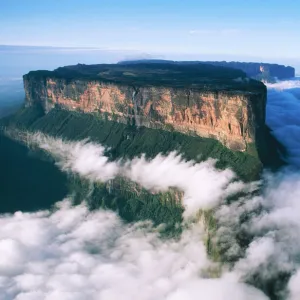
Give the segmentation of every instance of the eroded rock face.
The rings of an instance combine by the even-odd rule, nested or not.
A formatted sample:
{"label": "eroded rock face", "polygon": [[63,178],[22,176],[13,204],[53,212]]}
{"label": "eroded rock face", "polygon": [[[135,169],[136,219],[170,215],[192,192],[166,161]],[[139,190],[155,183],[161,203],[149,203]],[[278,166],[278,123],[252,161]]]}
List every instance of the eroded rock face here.
{"label": "eroded rock face", "polygon": [[137,126],[144,126],[154,128],[162,128],[168,130],[175,130],[187,134],[216,139],[232,150],[241,151],[247,151],[250,144],[262,139],[260,130],[265,125],[266,92],[236,91],[206,91],[189,88],[153,87],[138,87],[98,81],[76,80],[71,81],[55,78],[38,79],[27,76],[24,80],[27,104],[39,103],[43,105],[45,112],[49,112],[56,105],[69,110],[79,110],[85,112],[97,112],[109,119],[124,123],[128,122],[133,123]]}
{"label": "eroded rock face", "polygon": [[234,150],[245,151],[248,143],[254,143],[257,129],[264,124],[265,95],[253,94],[249,92],[200,92],[191,90],[157,87],[138,88],[126,86],[121,86],[93,81],[89,82],[78,80],[67,84],[65,80],[48,78],[45,82],[33,82],[25,80],[25,89],[28,103],[41,102],[47,112],[57,104],[66,109],[73,110],[78,109],[84,112],[94,112],[107,113],[108,118],[121,122],[134,121],[136,125],[156,128],[173,129],[180,132],[218,139],[229,148]]}

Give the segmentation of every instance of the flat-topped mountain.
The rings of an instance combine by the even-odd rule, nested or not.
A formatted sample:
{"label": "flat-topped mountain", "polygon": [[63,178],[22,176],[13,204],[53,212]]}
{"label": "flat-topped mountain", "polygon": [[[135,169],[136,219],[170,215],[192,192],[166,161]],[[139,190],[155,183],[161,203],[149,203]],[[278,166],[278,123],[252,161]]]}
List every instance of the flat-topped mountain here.
{"label": "flat-topped mountain", "polygon": [[256,152],[256,147],[264,148],[263,130],[265,123],[266,87],[260,82],[247,78],[244,72],[233,69],[202,64],[185,65],[167,64],[152,64],[143,63],[130,65],[78,65],[59,68],[53,71],[33,71],[24,76],[24,82],[27,106],[34,104],[41,104],[46,113],[56,107],[90,113],[98,113],[106,116],[108,120],[153,128],[160,128],[166,130],[173,130],[190,135],[216,139],[229,148],[236,151]]}
{"label": "flat-topped mountain", "polygon": [[[243,71],[227,68],[201,64],[188,65],[154,64],[141,64],[129,65],[83,65],[69,66],[50,71],[33,71],[23,76],[26,96],[26,106],[15,114],[0,121],[0,127],[9,137],[25,142],[19,157],[22,162],[28,147],[32,157],[41,157],[45,162],[42,169],[32,168],[32,179],[43,177],[43,170],[50,170],[48,156],[28,144],[26,140],[27,132],[41,132],[54,137],[60,137],[69,141],[87,139],[105,146],[105,156],[112,161],[135,158],[143,154],[147,159],[175,151],[192,164],[205,161],[210,158],[216,159],[216,168],[220,169],[231,168],[236,174],[238,179],[249,181],[259,179],[264,165],[272,165],[273,157],[277,158],[275,143],[265,125],[266,95],[266,86],[261,82],[249,79]],[[163,224],[166,231],[173,235],[179,233],[178,226],[182,221],[184,194],[182,190],[172,187],[166,191],[159,192],[145,189],[139,184],[121,175],[109,181],[93,183],[75,174],[67,174],[67,176],[47,177],[61,188],[52,190],[64,192],[64,184],[68,186],[68,195],[72,195],[76,204],[86,200],[90,208],[95,209],[100,207],[114,209],[125,221],[152,220],[155,225]],[[198,212],[205,227],[207,252],[220,260],[221,255],[213,237],[216,229],[212,210]],[[4,150],[9,154],[15,147],[9,140]],[[35,196],[38,200],[44,196],[40,194]],[[32,180],[27,182],[32,186]]]}

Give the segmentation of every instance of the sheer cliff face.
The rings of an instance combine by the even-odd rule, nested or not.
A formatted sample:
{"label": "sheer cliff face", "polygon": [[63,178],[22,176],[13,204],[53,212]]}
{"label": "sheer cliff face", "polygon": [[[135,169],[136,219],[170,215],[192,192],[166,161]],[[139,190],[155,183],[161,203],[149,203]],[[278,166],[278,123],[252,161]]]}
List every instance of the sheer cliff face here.
{"label": "sheer cliff face", "polygon": [[266,90],[253,92],[245,91],[204,91],[188,88],[189,89],[164,87],[137,87],[120,84],[97,81],[76,80],[68,82],[64,79],[51,78],[39,79],[24,76],[24,83],[27,101],[27,105],[41,103],[46,113],[56,106],[71,110],[79,110],[83,112],[97,112],[109,119],[120,122],[155,128],[162,128],[168,130],[175,130],[186,134],[217,139],[230,149],[238,151],[248,151],[251,145],[262,139],[262,133],[265,122]]}

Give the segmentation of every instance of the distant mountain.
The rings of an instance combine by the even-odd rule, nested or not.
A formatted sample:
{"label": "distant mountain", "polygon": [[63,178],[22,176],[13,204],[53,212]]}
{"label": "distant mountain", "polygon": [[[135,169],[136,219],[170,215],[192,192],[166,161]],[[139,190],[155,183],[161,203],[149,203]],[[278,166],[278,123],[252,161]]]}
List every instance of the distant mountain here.
{"label": "distant mountain", "polygon": [[295,68],[288,66],[281,65],[277,64],[249,62],[240,62],[212,61],[177,61],[167,60],[151,59],[146,60],[134,60],[122,61],[118,63],[124,65],[129,65],[141,63],[154,63],[152,64],[161,63],[165,63],[179,65],[187,65],[204,64],[208,64],[216,66],[227,67],[241,70],[247,74],[247,76],[251,77],[255,79],[269,82],[273,82],[277,78],[281,80],[295,77]]}

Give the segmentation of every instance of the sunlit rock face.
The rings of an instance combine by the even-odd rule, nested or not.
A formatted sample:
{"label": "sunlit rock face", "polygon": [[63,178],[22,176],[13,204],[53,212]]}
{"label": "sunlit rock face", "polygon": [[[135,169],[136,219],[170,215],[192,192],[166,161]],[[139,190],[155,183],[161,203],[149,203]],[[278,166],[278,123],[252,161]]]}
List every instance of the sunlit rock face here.
{"label": "sunlit rock face", "polygon": [[[24,76],[24,82],[27,104],[41,103],[47,113],[53,108],[58,106],[68,110],[78,110],[89,113],[96,112],[110,120],[153,128],[161,128],[167,130],[174,130],[186,134],[209,138],[217,139],[230,149],[237,151],[247,151],[254,148],[256,143],[263,140],[261,136],[265,122],[266,92],[264,85],[258,85],[244,78],[233,78],[230,82],[226,78],[226,84],[219,80],[206,86],[207,81],[193,83],[193,78],[186,84],[180,85],[161,82],[149,85],[149,80],[135,85],[135,75],[128,71],[123,73],[116,79],[107,81],[102,78],[97,79],[77,78],[68,79],[61,76],[57,78],[54,73],[48,72],[46,76],[39,77],[34,71]],[[176,83],[176,73],[173,79]],[[127,77],[133,77],[132,82]],[[122,80],[124,76],[126,81]]]}

